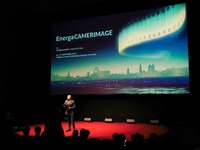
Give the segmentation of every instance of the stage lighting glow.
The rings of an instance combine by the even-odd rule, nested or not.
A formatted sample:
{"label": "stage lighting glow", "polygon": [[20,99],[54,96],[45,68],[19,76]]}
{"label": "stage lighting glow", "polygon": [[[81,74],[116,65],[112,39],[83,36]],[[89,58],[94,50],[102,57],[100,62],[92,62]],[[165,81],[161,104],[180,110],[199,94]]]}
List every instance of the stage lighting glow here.
{"label": "stage lighting glow", "polygon": [[[156,11],[141,18],[135,20],[130,24],[124,27],[119,34],[118,39],[118,49],[119,53],[123,55],[127,55],[127,53],[125,53],[126,49],[132,46],[135,46],[144,43],[148,41],[152,41],[171,34],[181,29],[181,28],[184,23],[186,16],[186,5],[184,4],[181,4],[177,5],[173,5],[162,8],[158,11]],[[129,54],[134,56],[138,57],[137,56],[133,54]],[[134,47],[132,50],[134,51]]]}

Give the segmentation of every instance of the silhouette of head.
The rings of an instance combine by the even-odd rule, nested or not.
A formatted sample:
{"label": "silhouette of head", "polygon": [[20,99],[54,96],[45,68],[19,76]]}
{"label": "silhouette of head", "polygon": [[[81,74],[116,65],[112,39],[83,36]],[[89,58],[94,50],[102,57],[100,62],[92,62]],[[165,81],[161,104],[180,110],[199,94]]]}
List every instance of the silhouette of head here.
{"label": "silhouette of head", "polygon": [[118,136],[119,138],[118,133],[114,133],[112,137],[113,139],[113,141],[118,141]]}
{"label": "silhouette of head", "polygon": [[29,127],[25,127],[24,129],[23,127],[23,135],[25,136],[29,136],[30,128]]}
{"label": "silhouette of head", "polygon": [[73,133],[73,137],[77,137],[78,135],[78,130],[74,130]]}
{"label": "silhouette of head", "polygon": [[85,140],[87,139],[90,133],[90,131],[83,128],[80,130],[80,137]]}
{"label": "silhouette of head", "polygon": [[37,126],[34,128],[35,134],[36,136],[40,136],[41,131],[41,127]]}
{"label": "silhouette of head", "polygon": [[118,137],[119,141],[120,146],[121,145],[124,145],[124,140],[126,140],[126,136],[124,134],[120,134],[118,135],[119,139]]}

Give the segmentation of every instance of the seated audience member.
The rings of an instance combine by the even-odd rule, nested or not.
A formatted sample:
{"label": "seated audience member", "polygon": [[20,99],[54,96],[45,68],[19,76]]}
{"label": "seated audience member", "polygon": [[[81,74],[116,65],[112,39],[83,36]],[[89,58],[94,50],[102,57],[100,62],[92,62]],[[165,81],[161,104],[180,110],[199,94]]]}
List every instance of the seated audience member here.
{"label": "seated audience member", "polygon": [[41,127],[37,126],[34,128],[35,133],[35,137],[40,137],[41,129]]}
{"label": "seated audience member", "polygon": [[159,141],[158,137],[156,133],[152,133],[149,135],[149,139],[148,142],[146,146],[146,148],[150,150],[153,149],[157,149],[159,145]]}

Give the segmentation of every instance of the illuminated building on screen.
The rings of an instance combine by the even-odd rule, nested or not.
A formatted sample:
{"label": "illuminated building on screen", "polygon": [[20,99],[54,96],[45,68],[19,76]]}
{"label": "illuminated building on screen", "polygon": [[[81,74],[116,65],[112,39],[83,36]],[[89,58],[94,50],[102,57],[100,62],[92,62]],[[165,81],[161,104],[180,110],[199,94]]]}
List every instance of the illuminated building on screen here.
{"label": "illuminated building on screen", "polygon": [[155,71],[155,67],[153,63],[152,65],[149,64],[148,68],[148,72],[154,72]]}
{"label": "illuminated building on screen", "polygon": [[99,69],[97,65],[94,70],[94,72],[95,73],[91,74],[91,78],[95,79],[99,79],[106,78],[110,76],[110,71],[99,71]]}
{"label": "illuminated building on screen", "polygon": [[127,75],[129,75],[129,68],[127,68]]}
{"label": "illuminated building on screen", "polygon": [[142,70],[142,66],[140,62],[139,69],[139,73],[140,77],[153,77],[151,76],[155,75],[156,72],[154,64],[151,65],[150,63],[148,67],[148,72],[147,72],[144,70]]}
{"label": "illuminated building on screen", "polygon": [[68,70],[68,78],[70,78],[70,72]]}
{"label": "illuminated building on screen", "polygon": [[90,76],[90,72],[87,72],[87,76],[89,79]]}
{"label": "illuminated building on screen", "polygon": [[148,72],[147,72],[144,70],[142,70],[142,66],[140,62],[139,71],[140,78],[141,77],[152,77],[159,76],[159,72],[155,70],[155,65],[153,64],[151,65],[150,63],[148,66]]}
{"label": "illuminated building on screen", "polygon": [[142,74],[142,67],[140,62],[139,70],[139,74]]}

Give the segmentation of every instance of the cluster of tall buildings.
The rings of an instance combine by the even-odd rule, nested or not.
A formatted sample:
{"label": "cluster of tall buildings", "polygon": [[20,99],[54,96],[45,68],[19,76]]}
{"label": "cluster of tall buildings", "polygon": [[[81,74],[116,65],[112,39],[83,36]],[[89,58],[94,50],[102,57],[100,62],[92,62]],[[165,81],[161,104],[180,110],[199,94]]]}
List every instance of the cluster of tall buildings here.
{"label": "cluster of tall buildings", "polygon": [[[154,73],[155,71],[155,66],[156,65],[152,64],[153,65],[149,64],[148,69],[148,73]],[[142,71],[142,67],[140,62],[139,70],[139,74],[142,75],[146,73],[143,69]],[[130,75],[130,70],[131,69],[127,68],[127,75]]]}
{"label": "cluster of tall buildings", "polygon": [[[110,70],[106,71],[100,71],[97,65],[94,69],[93,74],[90,75],[90,72],[87,73],[87,77],[93,79],[97,79],[108,78],[112,76],[117,76],[121,77],[121,74],[116,74],[114,75],[110,73]],[[137,75],[137,77],[141,76],[148,76],[146,75],[150,76],[155,75],[155,65],[153,64],[149,64],[148,68],[148,72],[147,72],[144,70],[142,70],[142,66],[140,62],[139,69],[139,74],[137,74]],[[130,70],[131,69],[127,68],[127,76],[125,77],[128,77],[132,75],[130,72]],[[134,75],[136,77],[135,75],[136,75],[136,74],[135,73]],[[124,76],[123,77],[124,79]]]}

